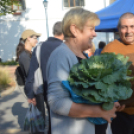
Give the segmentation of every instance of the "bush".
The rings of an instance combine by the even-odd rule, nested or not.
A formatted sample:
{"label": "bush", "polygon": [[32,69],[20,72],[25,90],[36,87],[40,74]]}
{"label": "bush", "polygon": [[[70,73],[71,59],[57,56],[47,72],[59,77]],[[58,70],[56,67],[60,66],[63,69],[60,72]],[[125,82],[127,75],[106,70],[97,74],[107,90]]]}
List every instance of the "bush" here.
{"label": "bush", "polygon": [[11,81],[10,75],[6,68],[7,67],[0,67],[0,87],[5,87],[9,86],[9,85]]}
{"label": "bush", "polygon": [[18,65],[18,62],[12,60],[12,61],[0,62],[0,65]]}

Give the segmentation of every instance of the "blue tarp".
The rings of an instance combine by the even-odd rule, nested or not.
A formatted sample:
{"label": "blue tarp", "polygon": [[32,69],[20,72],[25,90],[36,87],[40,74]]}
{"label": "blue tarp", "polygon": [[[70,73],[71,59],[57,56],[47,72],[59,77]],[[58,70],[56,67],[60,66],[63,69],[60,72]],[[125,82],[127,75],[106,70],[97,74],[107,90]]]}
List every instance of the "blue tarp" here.
{"label": "blue tarp", "polygon": [[134,13],[134,0],[116,0],[114,3],[107,7],[95,13],[99,16],[99,17],[101,21],[99,26],[98,26],[95,28],[96,32],[116,32],[117,30],[117,26],[119,18],[123,13],[129,12]]}

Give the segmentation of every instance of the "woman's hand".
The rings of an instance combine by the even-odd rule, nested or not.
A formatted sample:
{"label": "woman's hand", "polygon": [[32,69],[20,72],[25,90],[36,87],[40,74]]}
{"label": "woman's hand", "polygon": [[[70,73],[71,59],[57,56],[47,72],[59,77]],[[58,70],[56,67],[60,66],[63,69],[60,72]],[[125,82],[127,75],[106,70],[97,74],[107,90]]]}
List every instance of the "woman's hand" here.
{"label": "woman's hand", "polygon": [[117,112],[122,112],[120,111],[124,110],[125,106],[124,104],[122,105],[121,106],[119,102],[116,102],[114,103],[116,108],[117,108]]}
{"label": "woman's hand", "polygon": [[103,118],[109,122],[110,124],[111,122],[111,118],[115,118],[116,116],[115,112],[119,112],[123,110],[125,107],[125,105],[123,105],[121,106],[119,102],[115,102],[114,105],[113,109],[106,111],[104,109],[104,112],[102,116],[102,118]]}
{"label": "woman's hand", "polygon": [[28,102],[34,104],[32,105],[36,106],[36,99],[34,98],[30,99],[28,99]]}
{"label": "woman's hand", "polygon": [[115,113],[117,110],[116,106],[114,105],[113,109],[109,110],[107,110],[107,111],[102,109],[102,113],[101,114],[102,118],[106,120],[110,123],[112,122],[111,119],[112,118],[116,118],[116,114]]}

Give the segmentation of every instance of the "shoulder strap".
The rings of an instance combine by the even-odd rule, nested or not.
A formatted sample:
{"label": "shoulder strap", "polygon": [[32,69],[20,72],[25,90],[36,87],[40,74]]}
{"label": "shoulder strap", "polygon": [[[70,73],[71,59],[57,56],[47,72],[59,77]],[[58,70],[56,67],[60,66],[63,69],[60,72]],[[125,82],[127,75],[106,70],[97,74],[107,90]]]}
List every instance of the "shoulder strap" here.
{"label": "shoulder strap", "polygon": [[38,68],[34,71],[34,79],[33,86],[33,90],[36,95],[44,92],[43,85],[43,77],[41,67],[41,63],[40,56],[41,54],[40,53],[41,47],[43,43],[42,41],[41,43],[39,43],[36,47],[35,55],[37,59],[38,64],[37,62],[38,66],[39,64]]}
{"label": "shoulder strap", "polygon": [[40,42],[37,46],[36,54],[37,60],[39,64],[39,67],[41,67],[41,61],[40,58],[41,60],[40,56],[41,54],[40,53],[41,47],[43,43],[44,42]]}
{"label": "shoulder strap", "polygon": [[[41,77],[37,79],[42,80],[42,83],[43,83],[43,76],[42,76],[42,70],[41,70],[41,58],[40,59],[41,51],[40,51],[41,50],[41,46],[42,46],[43,42],[41,42],[37,45],[36,56],[37,57],[37,60],[39,65],[39,68],[38,68],[38,76],[37,77]],[[40,79],[41,78],[41,79]]]}

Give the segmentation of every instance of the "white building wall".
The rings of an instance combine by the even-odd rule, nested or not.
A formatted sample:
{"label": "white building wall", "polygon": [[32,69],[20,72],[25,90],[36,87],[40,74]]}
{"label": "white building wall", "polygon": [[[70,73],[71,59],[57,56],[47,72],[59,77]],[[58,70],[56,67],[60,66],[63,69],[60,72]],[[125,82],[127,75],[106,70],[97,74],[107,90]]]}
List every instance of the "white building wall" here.
{"label": "white building wall", "polygon": [[[43,34],[42,35],[39,39],[39,41],[44,41],[47,39],[46,24],[45,10],[43,4],[43,0],[26,0],[26,10],[19,16],[8,15],[0,17],[0,57],[1,57],[3,61],[10,60],[15,56],[15,50],[22,32],[26,29],[32,29],[39,33]],[[47,10],[48,16],[49,36],[53,36],[52,32],[52,28],[55,22],[57,21],[61,21],[64,15],[70,8],[65,8],[63,5],[63,1],[61,0],[48,0],[48,8]],[[85,0],[85,6],[84,8],[89,10],[95,12],[105,7],[105,0]],[[99,41],[106,41],[106,33],[97,33],[98,36],[93,40],[97,48],[97,46]],[[113,40],[113,34],[110,34],[109,39],[110,41]],[[106,2],[107,4],[109,0],[106,0]]]}

